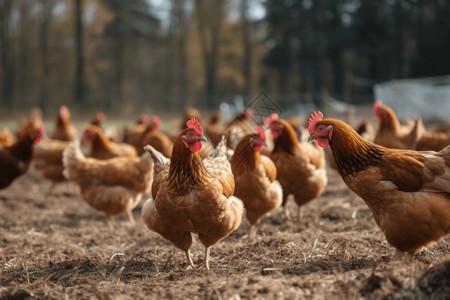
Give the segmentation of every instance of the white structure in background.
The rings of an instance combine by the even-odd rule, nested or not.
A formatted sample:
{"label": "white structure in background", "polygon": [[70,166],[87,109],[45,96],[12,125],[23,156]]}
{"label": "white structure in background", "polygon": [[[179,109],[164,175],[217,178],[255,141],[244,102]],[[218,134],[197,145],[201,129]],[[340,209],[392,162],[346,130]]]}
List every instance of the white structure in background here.
{"label": "white structure in background", "polygon": [[380,100],[385,104],[393,108],[400,120],[406,117],[413,117],[419,115],[426,121],[447,121],[450,117],[450,76],[444,76],[440,77],[427,78],[419,79],[395,80],[383,83],[374,85],[375,100]]}
{"label": "white structure in background", "polygon": [[219,108],[222,114],[222,119],[224,120],[228,120],[233,117],[239,112],[243,111],[245,107],[244,104],[244,100],[242,96],[240,95],[236,95],[233,99],[233,104],[230,104],[226,102],[221,102]]}

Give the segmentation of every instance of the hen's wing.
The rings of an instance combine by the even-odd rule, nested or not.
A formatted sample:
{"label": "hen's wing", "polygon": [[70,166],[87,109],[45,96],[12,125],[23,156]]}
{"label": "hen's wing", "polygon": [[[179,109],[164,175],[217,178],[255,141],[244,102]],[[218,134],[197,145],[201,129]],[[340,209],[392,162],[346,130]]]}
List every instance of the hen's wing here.
{"label": "hen's wing", "polygon": [[62,158],[63,151],[69,146],[70,142],[66,141],[58,140],[47,139],[34,146],[33,153],[33,158],[36,160],[42,160],[43,162],[52,163],[61,162]]}
{"label": "hen's wing", "polygon": [[234,177],[233,177],[230,163],[227,157],[227,153],[226,140],[224,135],[221,141],[211,154],[203,160],[206,168],[211,175],[220,182],[223,188],[223,196],[229,197],[233,195],[235,187]]}
{"label": "hen's wing", "polygon": [[450,193],[450,146],[438,152],[428,151],[419,152],[413,151],[392,151],[385,159],[384,163],[380,165],[380,171],[382,176],[382,180],[386,182],[392,182],[399,191],[408,192],[416,192],[421,191],[442,193]]}
{"label": "hen's wing", "polygon": [[148,153],[144,153],[142,157],[119,157],[106,160],[99,160],[92,158],[85,158],[78,146],[73,143],[64,151],[63,157],[64,169],[64,176],[70,180],[85,184],[89,183],[93,184],[114,185],[119,185],[136,190],[147,190],[147,186],[151,180],[153,173],[153,164]]}
{"label": "hen's wing", "polygon": [[144,146],[144,150],[149,153],[154,162],[154,177],[152,187],[152,196],[155,200],[158,190],[159,191],[161,184],[167,182],[168,174],[170,163],[170,159],[166,158],[165,156],[150,145]]}
{"label": "hen's wing", "polygon": [[276,180],[277,174],[277,170],[275,165],[271,159],[264,155],[261,155],[261,163],[263,166],[267,176],[270,182],[272,182]]}

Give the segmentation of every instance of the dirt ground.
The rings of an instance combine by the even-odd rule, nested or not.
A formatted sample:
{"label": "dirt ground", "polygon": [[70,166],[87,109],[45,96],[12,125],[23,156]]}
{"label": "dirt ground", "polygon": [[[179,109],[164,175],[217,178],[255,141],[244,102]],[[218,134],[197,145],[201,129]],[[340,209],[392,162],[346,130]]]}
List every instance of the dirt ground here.
{"label": "dirt ground", "polygon": [[[210,271],[200,268],[185,271],[185,254],[156,234],[148,230],[140,218],[140,205],[134,212],[137,222],[136,226],[129,225],[125,217],[115,217],[112,228],[107,226],[103,215],[84,204],[77,194],[77,188],[70,184],[63,184],[50,191],[51,184],[31,171],[17,180],[8,188],[0,191],[0,299],[242,299],[421,299],[450,299],[450,237],[416,255],[414,260],[391,260],[395,250],[388,245],[364,202],[347,188],[335,171],[329,170],[329,185],[321,197],[304,206],[302,218],[298,221],[296,217],[297,208],[293,202],[288,203],[294,219],[287,221],[281,208],[265,218],[257,228],[257,238],[251,241],[246,238],[249,226],[244,220],[240,228],[211,249]],[[204,250],[197,238],[192,249],[195,264],[201,266],[203,262]]]}

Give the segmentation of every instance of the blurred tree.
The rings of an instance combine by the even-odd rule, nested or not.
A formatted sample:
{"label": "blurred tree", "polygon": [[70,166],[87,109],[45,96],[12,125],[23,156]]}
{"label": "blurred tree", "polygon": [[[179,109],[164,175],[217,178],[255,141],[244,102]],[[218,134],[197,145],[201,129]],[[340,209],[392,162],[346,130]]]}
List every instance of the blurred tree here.
{"label": "blurred tree", "polygon": [[422,77],[446,75],[450,75],[450,17],[450,1],[442,1],[422,0],[418,2],[420,13],[420,18],[417,23],[414,34],[418,45],[418,53],[413,63],[412,72],[412,76],[417,77]]}
{"label": "blurred tree", "polygon": [[[158,33],[159,27],[159,21],[152,13],[147,0],[130,0],[126,1],[116,0],[101,0],[109,8],[113,15],[113,19],[107,24],[104,31],[104,35],[113,42],[113,53],[114,79],[111,98],[107,98],[109,109],[114,104],[119,103],[123,103],[127,99],[125,90],[127,73],[127,65],[128,63],[126,53],[129,46],[135,45],[135,43],[140,37],[151,38],[155,37]],[[134,55],[130,55],[134,58]]]}
{"label": "blurred tree", "polygon": [[47,105],[49,104],[49,71],[50,67],[49,62],[49,29],[51,21],[52,13],[54,2],[53,0],[40,0],[41,12],[40,37],[41,65],[41,87],[39,99],[39,105],[43,112],[45,113],[47,109]]}
{"label": "blurred tree", "polygon": [[251,21],[249,18],[249,0],[241,0],[241,12],[242,32],[244,53],[243,54],[243,75],[245,82],[243,94],[249,100],[253,93],[253,89],[252,85],[253,83],[252,62],[252,57],[253,49],[252,36],[253,38],[252,31]]}
{"label": "blurred tree", "polygon": [[196,15],[198,23],[197,25],[200,41],[200,45],[202,52],[204,68],[205,92],[207,99],[206,103],[209,108],[213,108],[215,103],[215,97],[217,90],[217,73],[219,66],[220,49],[219,45],[221,38],[221,31],[224,14],[224,0],[195,0],[195,7]]}
{"label": "blurred tree", "polygon": [[85,101],[84,96],[85,98],[84,67],[84,48],[83,37],[82,0],[74,0],[75,20],[75,55],[76,59],[75,78],[75,101],[79,106],[83,105]]}
{"label": "blurred tree", "polygon": [[11,31],[10,27],[11,23],[12,3],[12,0],[0,0],[0,43],[1,57],[2,71],[1,75],[2,83],[2,99],[1,106],[9,110],[12,106],[12,94],[14,83],[14,77],[13,52],[11,40]]}
{"label": "blurred tree", "polygon": [[189,22],[190,14],[187,4],[189,3],[184,0],[171,0],[170,21],[168,32],[167,63],[167,70],[163,88],[163,91],[168,100],[164,102],[167,108],[175,107],[185,101],[187,101],[188,91],[188,68],[187,45],[187,39],[189,34],[190,28]]}

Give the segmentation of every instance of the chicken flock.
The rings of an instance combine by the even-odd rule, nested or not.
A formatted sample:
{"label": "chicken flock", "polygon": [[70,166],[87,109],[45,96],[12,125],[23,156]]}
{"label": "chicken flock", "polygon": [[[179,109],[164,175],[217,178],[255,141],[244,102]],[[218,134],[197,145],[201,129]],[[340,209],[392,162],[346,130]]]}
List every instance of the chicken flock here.
{"label": "chicken flock", "polygon": [[54,185],[66,181],[73,182],[78,188],[80,198],[91,207],[105,214],[106,223],[112,227],[111,216],[125,214],[131,224],[135,224],[133,209],[144,199],[141,216],[148,229],[157,233],[186,253],[186,268],[195,268],[190,251],[193,241],[192,234],[196,234],[205,248],[204,268],[209,269],[210,248],[240,227],[244,215],[250,226],[248,238],[255,238],[257,224],[266,216],[283,206],[287,220],[295,221],[287,209],[287,201],[292,198],[298,206],[297,220],[302,217],[302,206],[319,197],[327,185],[327,164],[338,171],[347,186],[363,199],[371,211],[375,221],[384,234],[388,243],[400,253],[414,254],[450,233],[450,129],[440,126],[435,132],[427,131],[419,117],[402,125],[392,109],[378,101],[374,105],[374,115],[380,124],[376,131],[367,119],[354,129],[344,122],[334,119],[324,119],[321,112],[312,114],[308,124],[309,139],[300,142],[302,130],[300,121],[294,117],[283,119],[275,113],[253,129],[253,111],[246,109],[227,122],[222,122],[219,110],[203,120],[198,109],[186,106],[182,120],[169,131],[162,131],[162,122],[158,116],[141,115],[134,124],[124,129],[121,137],[117,129],[104,126],[105,114],[99,113],[79,132],[72,122],[69,108],[61,106],[52,132],[46,135],[42,123],[42,114],[39,109],[33,109],[28,118],[21,119],[15,134],[6,128],[0,131],[0,189],[6,188],[18,177],[31,168]]}

